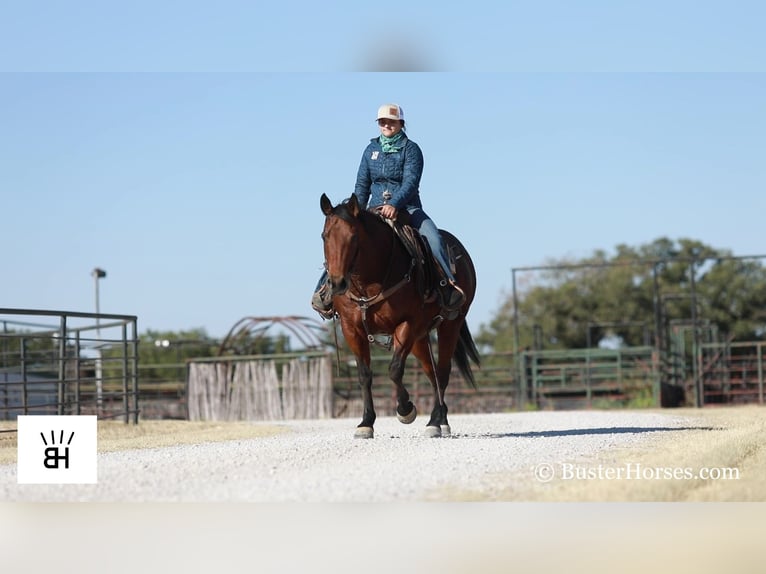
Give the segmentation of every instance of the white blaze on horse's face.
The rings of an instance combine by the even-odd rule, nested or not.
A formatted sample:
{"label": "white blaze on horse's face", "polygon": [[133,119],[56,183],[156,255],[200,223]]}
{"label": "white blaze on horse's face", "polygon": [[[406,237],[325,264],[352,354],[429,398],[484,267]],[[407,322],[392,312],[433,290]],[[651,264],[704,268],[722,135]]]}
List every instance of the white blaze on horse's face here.
{"label": "white blaze on horse's face", "polygon": [[327,217],[322,235],[324,243],[324,252],[331,289],[333,295],[344,293],[348,289],[349,283],[348,278],[354,265],[358,249],[357,230],[355,225],[336,215],[332,215]]}

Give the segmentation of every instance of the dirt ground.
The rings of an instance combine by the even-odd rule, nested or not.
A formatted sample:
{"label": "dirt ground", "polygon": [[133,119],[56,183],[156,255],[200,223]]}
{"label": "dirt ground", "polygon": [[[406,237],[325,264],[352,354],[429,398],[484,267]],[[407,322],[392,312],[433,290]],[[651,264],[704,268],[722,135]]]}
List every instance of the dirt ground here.
{"label": "dirt ground", "polygon": [[[498,484],[507,485],[491,496],[467,492],[453,493],[452,500],[495,501],[575,502],[766,502],[766,407],[741,406],[737,407],[710,407],[703,409],[662,410],[658,412],[688,417],[688,422],[681,433],[666,433],[632,448],[605,451],[594,460],[568,462],[566,477],[561,466],[552,480],[545,482],[506,476],[498,477]],[[703,472],[712,478],[697,478]]]}
{"label": "dirt ground", "polygon": [[[106,452],[120,450],[163,447],[174,445],[256,438],[267,436],[284,431],[277,425],[246,422],[209,422],[166,420],[141,421],[138,425],[114,421],[98,421],[98,452]],[[16,463],[17,457],[17,441],[15,432],[1,432],[5,430],[16,430],[16,422],[0,422],[0,464]]]}
{"label": "dirt ground", "polygon": [[[547,482],[532,479],[530,472],[523,476],[497,476],[497,486],[491,493],[463,491],[446,493],[446,499],[456,501],[547,501],[551,502],[714,501],[766,501],[766,407],[742,406],[663,410],[657,412],[683,418],[685,422],[680,432],[660,433],[630,447],[603,451],[591,460],[561,461],[570,465],[570,473],[589,472],[589,476],[566,476],[558,469],[554,478]],[[240,422],[197,422],[169,421],[144,421],[135,426],[113,421],[99,421],[98,448],[100,452],[263,437],[285,431],[279,424]],[[14,463],[17,457],[16,432],[0,432],[0,464]],[[701,470],[720,473],[715,479],[698,477]],[[0,430],[15,429],[15,423],[0,422]],[[680,478],[667,476],[668,472],[691,473]]]}

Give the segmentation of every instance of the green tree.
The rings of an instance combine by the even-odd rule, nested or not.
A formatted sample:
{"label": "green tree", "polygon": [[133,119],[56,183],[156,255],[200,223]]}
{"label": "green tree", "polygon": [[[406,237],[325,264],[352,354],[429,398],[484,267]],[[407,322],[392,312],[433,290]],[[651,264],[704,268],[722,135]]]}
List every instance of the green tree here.
{"label": "green tree", "polygon": [[[520,274],[517,278],[519,348],[542,346],[546,348],[580,348],[612,338],[626,345],[643,345],[648,333],[655,333],[658,316],[666,321],[686,321],[692,318],[692,308],[696,303],[697,319],[736,340],[758,340],[766,335],[766,273],[761,260],[732,258],[730,251],[714,249],[696,240],[660,238],[649,244],[635,248],[622,244],[617,246],[613,257],[600,250],[580,261],[565,260],[551,261],[540,272]],[[488,326],[481,329],[476,341],[498,352],[512,351],[514,338],[514,300],[510,295]]]}
{"label": "green tree", "polygon": [[[142,384],[161,382],[183,382],[186,378],[186,364],[189,359],[221,356],[222,342],[208,336],[203,328],[182,331],[162,331],[148,330],[139,336],[138,349],[138,367]],[[233,342],[235,349],[230,348],[223,354],[247,354],[251,355],[289,352],[289,338],[283,335],[271,337],[250,333],[243,333]],[[115,345],[102,349],[104,376],[106,380],[121,380],[124,355],[121,345]]]}
{"label": "green tree", "polygon": [[[58,376],[56,367],[60,353],[59,343],[60,339],[49,331],[41,333],[23,329],[17,330],[4,327],[0,333],[0,368],[11,370],[20,369],[23,362],[25,367],[39,375]],[[74,350],[68,345],[64,352],[69,356],[74,355]]]}
{"label": "green tree", "polygon": [[214,356],[218,354],[219,342],[209,337],[203,328],[177,332],[148,330],[139,337],[138,355],[141,380],[145,382],[162,381],[185,381],[185,364],[188,359]]}

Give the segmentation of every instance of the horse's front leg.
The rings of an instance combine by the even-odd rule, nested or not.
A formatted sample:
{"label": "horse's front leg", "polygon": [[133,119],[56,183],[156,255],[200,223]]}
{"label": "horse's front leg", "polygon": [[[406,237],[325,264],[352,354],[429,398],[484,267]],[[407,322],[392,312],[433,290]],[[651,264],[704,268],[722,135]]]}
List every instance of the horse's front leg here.
{"label": "horse's front leg", "polygon": [[374,434],[373,428],[376,419],[376,415],[373,404],[372,393],[372,371],[370,367],[369,360],[366,362],[361,358],[357,356],[357,362],[359,381],[361,389],[363,404],[363,413],[362,420],[355,432],[354,438],[373,438]]}
{"label": "horse's front leg", "polygon": [[374,438],[373,428],[376,419],[376,415],[373,404],[372,391],[372,375],[370,346],[361,324],[343,318],[354,314],[348,313],[341,313],[341,328],[349,347],[356,359],[359,381],[363,404],[363,414],[362,419],[354,434],[354,438]]}
{"label": "horse's front leg", "polygon": [[396,386],[397,406],[396,411],[397,419],[404,424],[410,424],[417,418],[417,411],[415,405],[411,402],[409,394],[403,384],[403,378],[406,364],[406,360],[412,345],[408,340],[409,330],[406,326],[398,330],[395,334],[395,339],[396,343],[392,359],[389,368],[389,376]]}

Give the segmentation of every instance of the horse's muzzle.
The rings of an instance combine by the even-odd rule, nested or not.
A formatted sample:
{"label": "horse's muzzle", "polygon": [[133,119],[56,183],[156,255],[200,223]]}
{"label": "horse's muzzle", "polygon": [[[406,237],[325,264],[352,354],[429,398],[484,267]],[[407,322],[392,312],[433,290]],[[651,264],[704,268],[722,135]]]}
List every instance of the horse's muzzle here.
{"label": "horse's muzzle", "polygon": [[330,287],[330,291],[332,296],[345,294],[344,293],[348,290],[349,284],[345,277],[336,278],[330,277],[329,280]]}

